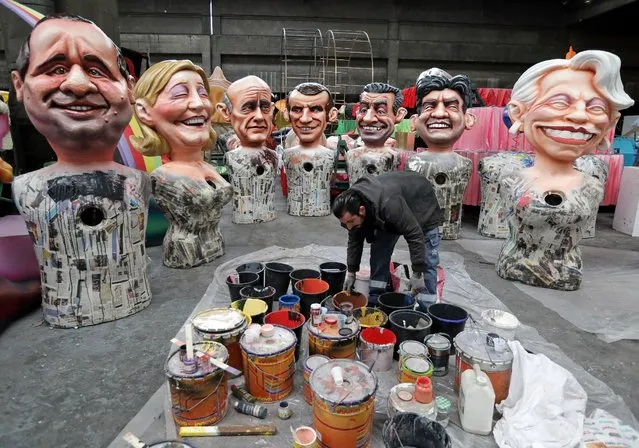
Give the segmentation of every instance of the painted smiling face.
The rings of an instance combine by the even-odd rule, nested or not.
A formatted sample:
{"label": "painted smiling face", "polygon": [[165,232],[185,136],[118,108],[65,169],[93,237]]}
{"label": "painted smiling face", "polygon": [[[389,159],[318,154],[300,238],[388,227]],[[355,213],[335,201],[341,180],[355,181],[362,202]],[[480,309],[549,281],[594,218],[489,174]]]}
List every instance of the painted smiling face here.
{"label": "painted smiling face", "polygon": [[172,76],[163,91],[158,95],[155,105],[149,108],[148,115],[145,120],[146,124],[155,128],[158,134],[166,139],[172,151],[178,151],[184,149],[199,151],[208,143],[210,136],[210,130],[213,107],[202,77],[196,71],[184,70],[176,73]]}
{"label": "painted smiling face", "polygon": [[537,97],[527,108],[522,107],[523,113],[513,118],[522,122],[525,135],[538,154],[544,154],[553,159],[564,161],[571,161],[594,150],[605,137],[606,133],[614,124],[615,118],[609,103],[593,83],[594,73],[590,71],[566,69],[560,69],[549,73],[538,82],[539,89]]}
{"label": "painted smiling face", "polygon": [[395,123],[403,118],[403,116],[397,120],[397,116],[393,111],[393,106],[396,96],[392,93],[376,93],[364,92],[361,96],[356,118],[358,132],[367,147],[383,147],[385,142],[393,133]]}
{"label": "painted smiling face", "polygon": [[[116,48],[110,39],[94,24],[61,19],[51,19],[35,28],[30,39],[29,68],[23,80],[16,70],[12,76],[18,100],[23,102],[28,115],[34,125],[48,140],[60,158],[60,152],[69,151],[77,152],[110,151],[111,155],[122,133],[132,116],[130,84],[119,71]],[[99,154],[91,154],[97,159]]]}
{"label": "painted smiling face", "polygon": [[463,101],[459,93],[452,89],[432,90],[422,99],[420,115],[411,116],[411,125],[413,129],[417,130],[422,139],[427,143],[429,150],[452,150],[453,145],[461,136],[466,129],[470,129],[474,123],[474,116],[463,112]]}
{"label": "painted smiling face", "polygon": [[316,147],[321,145],[322,139],[322,135],[326,127],[327,121],[327,109],[329,101],[329,95],[326,91],[316,95],[305,95],[294,89],[291,93],[288,99],[288,116],[294,131],[303,147]]}

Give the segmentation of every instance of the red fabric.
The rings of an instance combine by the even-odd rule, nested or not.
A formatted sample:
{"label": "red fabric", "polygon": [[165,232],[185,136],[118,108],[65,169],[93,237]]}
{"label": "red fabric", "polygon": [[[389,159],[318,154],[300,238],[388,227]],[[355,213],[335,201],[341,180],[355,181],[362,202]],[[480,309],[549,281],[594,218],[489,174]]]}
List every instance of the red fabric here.
{"label": "red fabric", "polygon": [[478,92],[487,107],[493,106],[497,107],[501,107],[506,106],[510,99],[512,90],[510,89],[486,88],[479,88]]}
{"label": "red fabric", "polygon": [[402,107],[411,109],[416,107],[416,86],[413,86],[402,90],[403,100]]}

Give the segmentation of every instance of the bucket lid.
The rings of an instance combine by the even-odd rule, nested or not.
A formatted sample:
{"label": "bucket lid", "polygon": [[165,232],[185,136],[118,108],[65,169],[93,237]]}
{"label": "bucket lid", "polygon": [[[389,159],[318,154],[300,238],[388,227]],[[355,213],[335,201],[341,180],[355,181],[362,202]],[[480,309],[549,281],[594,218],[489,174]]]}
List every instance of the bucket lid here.
{"label": "bucket lid", "polygon": [[518,319],[512,314],[506,311],[495,309],[488,309],[481,313],[482,320],[486,323],[494,327],[506,330],[512,330],[516,329],[519,325]]}
{"label": "bucket lid", "polygon": [[433,403],[420,403],[414,398],[415,384],[411,383],[401,383],[392,387],[389,394],[389,407],[392,407],[399,412],[404,413],[416,413],[420,415],[429,415],[432,411]]}
{"label": "bucket lid", "polygon": [[495,351],[494,347],[488,346],[487,339],[488,332],[476,329],[470,329],[460,332],[454,339],[454,344],[457,351],[464,355],[473,359],[490,363],[498,363],[502,364],[512,362],[514,357],[510,348],[506,344],[506,350],[500,352]]}
{"label": "bucket lid", "polygon": [[[168,376],[179,378],[197,378],[213,372],[219,369],[207,361],[198,360],[198,367],[196,371],[191,373],[185,372],[186,366],[180,358],[181,350],[176,350],[167,360],[165,366],[165,370]],[[229,354],[225,346],[219,343],[211,341],[194,343],[194,352],[200,351],[215,359],[225,363],[227,362]]]}
{"label": "bucket lid", "polygon": [[331,359],[326,356],[322,355],[311,355],[313,356],[309,356],[305,362],[305,369],[312,371],[314,370],[321,365],[322,365],[330,361],[330,360]]}
{"label": "bucket lid", "polygon": [[193,326],[199,331],[207,333],[224,333],[231,332],[238,329],[247,323],[245,315],[241,311],[230,308],[215,308],[197,314],[192,320]]}
{"label": "bucket lid", "polygon": [[[340,328],[339,318],[338,321],[335,325],[329,325],[324,321],[318,326],[313,326],[310,320],[307,323],[308,331],[315,336],[320,338],[341,340],[342,339],[348,339],[358,335],[360,328],[360,324],[355,318],[349,323],[345,322],[342,328]],[[326,316],[333,316],[337,318],[340,314],[338,313],[327,313]],[[341,329],[347,329],[351,331],[346,334],[340,334]]]}
{"label": "bucket lid", "polygon": [[430,348],[434,350],[445,350],[443,351],[449,350],[451,346],[451,342],[445,335],[436,333],[427,336],[424,341],[425,345]]}
{"label": "bucket lid", "polygon": [[422,357],[413,357],[411,356],[404,359],[403,362],[402,368],[406,368],[408,370],[417,374],[425,374],[432,370],[432,364],[426,358]]}
{"label": "bucket lid", "polygon": [[[314,396],[335,405],[339,404],[344,405],[358,404],[366,401],[376,393],[378,383],[376,375],[368,370],[368,366],[361,362],[344,359],[340,359],[330,361],[319,366],[312,372],[309,383],[313,392]],[[343,383],[338,387],[330,370],[339,366],[342,370]]]}
{"label": "bucket lid", "polygon": [[246,331],[240,339],[240,345],[243,350],[252,355],[274,355],[282,352],[294,346],[297,341],[295,334],[292,330],[278,325],[273,325],[273,335],[270,337],[261,336],[254,338],[248,338]]}
{"label": "bucket lid", "polygon": [[426,356],[428,353],[427,347],[420,342],[412,340],[407,340],[400,343],[399,347],[400,353],[401,353],[407,356]]}

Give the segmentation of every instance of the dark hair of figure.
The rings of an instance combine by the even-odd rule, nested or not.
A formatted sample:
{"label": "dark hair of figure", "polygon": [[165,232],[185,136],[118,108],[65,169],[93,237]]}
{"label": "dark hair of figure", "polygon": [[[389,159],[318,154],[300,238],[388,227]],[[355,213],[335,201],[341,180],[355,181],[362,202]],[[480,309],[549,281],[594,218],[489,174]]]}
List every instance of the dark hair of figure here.
{"label": "dark hair of figure", "polygon": [[416,104],[417,114],[421,113],[421,106],[423,98],[431,92],[449,89],[456,91],[461,97],[463,102],[462,109],[465,113],[471,102],[471,96],[470,79],[465,75],[459,75],[449,78],[443,76],[433,75],[431,76],[425,76],[417,80],[416,87]]}
{"label": "dark hair of figure", "polygon": [[334,201],[332,210],[334,215],[339,219],[347,212],[353,215],[359,215],[359,210],[361,206],[365,206],[365,203],[357,192],[350,190],[346,190],[336,197]]}
{"label": "dark hair of figure", "polygon": [[396,113],[402,105],[403,101],[403,95],[400,89],[391,85],[384,83],[379,82],[375,82],[366,85],[363,90],[363,93],[375,93],[380,94],[387,93],[391,93],[395,95],[395,100],[393,106],[393,112]]}
{"label": "dark hair of figure", "polygon": [[[45,16],[36,23],[21,46],[16,62],[16,69],[23,80],[25,79],[29,67],[30,51],[29,45],[31,36],[34,30],[40,25],[48,20],[57,19],[67,20],[81,22],[91,24],[97,27],[94,22],[78,15],[60,13],[62,14],[54,14]],[[117,53],[117,62],[118,68],[122,76],[127,79],[129,75],[125,59],[119,47],[113,43]]]}
{"label": "dark hair of figure", "polygon": [[326,106],[326,114],[328,115],[329,112],[334,106],[333,98],[328,88],[321,84],[313,82],[306,82],[297,85],[293,90],[287,94],[286,100],[286,108],[290,111],[289,101],[288,101],[292,92],[297,91],[303,95],[312,96],[318,95],[325,91],[328,95],[328,102]]}

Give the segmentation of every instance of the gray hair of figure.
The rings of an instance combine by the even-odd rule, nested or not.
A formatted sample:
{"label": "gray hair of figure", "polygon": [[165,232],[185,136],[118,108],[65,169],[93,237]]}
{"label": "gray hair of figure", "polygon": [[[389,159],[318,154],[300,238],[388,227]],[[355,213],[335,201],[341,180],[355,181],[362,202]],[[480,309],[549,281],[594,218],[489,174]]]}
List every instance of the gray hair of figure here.
{"label": "gray hair of figure", "polygon": [[[402,106],[403,100],[403,96],[401,90],[391,85],[385,83],[377,82],[367,84],[364,88],[362,93],[375,93],[380,94],[387,93],[391,93],[395,95],[395,100],[393,106],[393,112],[396,113]],[[361,100],[361,94],[360,97]]]}
{"label": "gray hair of figure", "polygon": [[451,89],[459,94],[462,100],[462,110],[465,112],[471,105],[471,84],[468,76],[462,74],[454,76],[443,70],[438,68],[432,68],[421,73],[417,79],[416,84],[416,108],[418,113],[421,113],[421,106],[423,98],[433,91],[439,91],[447,89]]}
{"label": "gray hair of figure", "polygon": [[225,92],[222,98],[222,101],[226,106],[230,114],[231,111],[232,113],[232,104],[226,92]]}
{"label": "gray hair of figure", "polygon": [[511,100],[520,102],[526,105],[532,104],[538,94],[538,80],[552,71],[567,68],[575,70],[589,70],[594,72],[594,83],[597,88],[616,110],[622,110],[630,107],[635,103],[632,99],[624,90],[620,75],[621,59],[614,54],[599,50],[588,50],[577,53],[572,59],[552,59],[535,64],[523,73],[514,85],[511,96]]}

